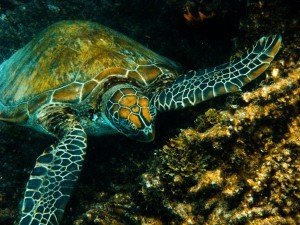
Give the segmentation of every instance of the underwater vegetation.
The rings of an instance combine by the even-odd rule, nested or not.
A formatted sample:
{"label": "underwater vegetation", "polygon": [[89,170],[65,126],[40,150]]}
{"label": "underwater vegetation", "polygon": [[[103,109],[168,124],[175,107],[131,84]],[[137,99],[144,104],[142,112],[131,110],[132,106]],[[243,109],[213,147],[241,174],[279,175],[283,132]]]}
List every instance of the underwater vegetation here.
{"label": "underwater vegetation", "polygon": [[152,202],[154,209],[159,207],[181,218],[184,224],[234,224],[246,222],[253,224],[297,224],[300,220],[300,176],[300,141],[299,134],[300,117],[299,113],[300,75],[299,63],[294,70],[290,72],[286,78],[279,78],[272,85],[263,87],[251,92],[245,93],[242,97],[246,105],[231,112],[227,111],[218,111],[211,109],[197,119],[195,124],[196,128],[183,130],[177,138],[173,138],[161,149],[157,151],[148,172],[142,175],[142,192],[147,203]]}
{"label": "underwater vegetation", "polygon": [[148,162],[147,169],[139,178],[139,188],[132,193],[116,193],[104,204],[95,204],[74,224],[122,224],[127,222],[131,224],[274,224],[299,224],[300,218],[300,124],[299,106],[300,100],[300,63],[295,64],[284,77],[280,62],[276,62],[268,72],[272,83],[261,87],[256,90],[242,94],[242,105],[234,109],[224,110],[208,109],[205,114],[198,117],[195,122],[195,127],[182,130],[177,137],[172,138],[161,148],[155,151],[154,155]]}
{"label": "underwater vegetation", "polygon": [[[259,87],[243,94],[234,96],[232,101],[223,109],[210,108],[205,110],[204,114],[197,117],[192,128],[182,129],[177,137],[171,138],[151,155],[146,163],[141,163],[130,154],[129,158],[134,166],[127,164],[124,168],[128,174],[132,174],[131,169],[145,170],[131,182],[135,187],[120,184],[117,180],[113,183],[121,185],[113,192],[101,191],[94,195],[95,204],[87,204],[86,212],[76,220],[75,224],[214,224],[300,224],[300,218],[300,139],[299,135],[300,127],[300,95],[300,73],[299,52],[300,40],[295,28],[299,20],[285,20],[283,13],[284,4],[279,9],[274,5],[264,5],[264,12],[261,5],[252,3],[251,11],[240,23],[240,29],[247,32],[248,37],[260,33],[269,26],[286,34],[283,48],[277,59],[266,72],[266,77]],[[270,16],[274,13],[283,17],[277,20]],[[261,21],[267,21],[264,25]]]}
{"label": "underwater vegetation", "polygon": [[[299,140],[300,122],[299,109],[300,75],[299,52],[300,41],[298,28],[299,22],[298,13],[284,1],[248,1],[247,7],[239,17],[235,17],[235,28],[230,27],[235,33],[233,42],[238,50],[266,33],[282,33],[284,45],[276,60],[266,72],[264,78],[249,87],[246,93],[238,93],[230,97],[223,97],[218,100],[203,104],[198,108],[170,114],[158,121],[158,140],[151,144],[136,143],[119,137],[96,139],[89,140],[88,159],[79,183],[68,206],[63,223],[80,225],[97,224],[225,224],[300,224],[300,177]],[[142,1],[133,1],[136,5],[129,5],[124,1],[100,1],[104,4],[100,6],[93,1],[67,1],[67,11],[60,1],[18,1],[8,1],[3,6],[6,11],[1,16],[0,29],[1,59],[6,57],[29,40],[34,33],[55,21],[68,18],[90,19],[103,23],[140,40],[158,51],[183,62],[185,67],[214,65],[226,58],[226,53],[220,53],[212,44],[208,47],[198,43],[198,35],[208,29],[219,28],[219,18],[223,19],[239,10],[226,4],[221,6],[221,1],[211,1],[217,4],[205,8],[218,6],[213,16],[197,24],[192,25],[184,20],[184,11],[187,1],[168,0],[166,8],[152,8],[147,16],[159,14],[159,20],[148,26],[147,20],[139,20],[138,25],[133,21],[143,16]],[[41,152],[42,148],[51,144],[53,140],[26,129],[13,126],[1,127],[0,142],[0,224],[10,225],[17,214],[18,203],[22,197],[25,183],[37,157]],[[128,19],[122,20],[122,16],[139,7],[138,13]],[[162,27],[168,31],[161,42],[156,40],[162,32]],[[181,34],[176,21],[184,21],[179,26],[186,26],[184,35]],[[168,9],[172,12],[167,14],[168,20],[163,16]],[[187,45],[190,40],[196,45]],[[180,42],[178,49],[173,47]],[[46,10],[46,16],[41,15]],[[215,19],[216,23],[210,23]]]}

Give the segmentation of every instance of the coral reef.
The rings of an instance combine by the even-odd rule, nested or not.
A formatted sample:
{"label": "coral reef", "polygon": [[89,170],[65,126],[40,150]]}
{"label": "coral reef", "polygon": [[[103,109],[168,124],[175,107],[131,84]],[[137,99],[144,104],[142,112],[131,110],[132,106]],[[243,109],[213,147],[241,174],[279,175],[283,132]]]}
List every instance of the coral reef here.
{"label": "coral reef", "polygon": [[[119,218],[115,224],[149,224],[273,224],[299,224],[300,218],[300,140],[299,136],[300,128],[300,116],[299,112],[300,94],[300,62],[293,67],[286,77],[274,77],[271,85],[261,87],[256,90],[242,94],[243,107],[239,107],[233,112],[229,110],[222,110],[218,111],[209,109],[205,115],[196,120],[196,128],[190,128],[181,131],[178,137],[172,138],[160,149],[156,150],[154,155],[148,162],[148,169],[140,177],[138,189],[121,197],[119,193],[114,195],[103,204],[94,205],[76,224],[110,224],[113,220],[108,218]],[[277,66],[273,65],[271,71],[278,70]]]}
{"label": "coral reef", "polygon": [[[299,160],[300,142],[299,138],[300,124],[299,108],[300,76],[299,49],[300,43],[298,10],[293,5],[296,0],[287,3],[281,0],[271,1],[249,1],[241,7],[230,7],[244,1],[211,1],[215,4],[204,6],[216,12],[214,17],[206,20],[199,26],[191,26],[184,21],[183,12],[187,0],[147,1],[134,1],[129,5],[127,0],[105,1],[56,1],[7,0],[0,3],[0,61],[6,58],[32,38],[34,34],[53,22],[64,19],[86,19],[102,23],[124,33],[146,45],[155,51],[183,63],[184,68],[205,67],[221,63],[227,59],[231,51],[249,45],[259,37],[267,33],[281,33],[283,37],[283,49],[262,78],[247,87],[248,92],[223,97],[204,103],[199,107],[160,116],[157,122],[157,140],[150,144],[137,143],[121,137],[90,138],[86,164],[79,182],[65,213],[63,225],[114,224],[172,225],[183,224],[300,224],[300,164]],[[37,157],[53,140],[28,129],[14,126],[5,126],[1,124],[0,141],[0,224],[11,225],[17,213],[18,204],[22,196],[26,181]],[[204,5],[210,1],[201,1]]]}
{"label": "coral reef", "polygon": [[[148,204],[154,203],[155,208],[167,208],[176,202],[172,209],[172,213],[179,216],[185,224],[237,224],[246,222],[250,224],[298,224],[300,220],[300,158],[300,140],[299,136],[300,124],[299,104],[300,100],[300,63],[286,78],[277,79],[272,85],[262,87],[255,91],[243,94],[243,99],[247,105],[238,109],[233,113],[226,111],[221,111],[211,116],[223,118],[210,128],[205,130],[197,129],[187,129],[182,131],[177,138],[171,139],[169,143],[157,151],[154,160],[157,166],[150,166],[151,175],[147,174],[148,178],[143,180],[144,194]],[[157,191],[164,197],[164,204],[157,206]],[[160,184],[155,187],[147,187],[147,183],[154,183],[153,179],[160,180]],[[184,202],[190,207],[179,205],[180,202]],[[184,199],[178,201],[179,197]],[[188,222],[192,218],[193,222]]]}
{"label": "coral reef", "polygon": [[[135,188],[130,191],[124,191],[124,198],[118,199],[120,192],[111,193],[110,197],[104,200],[97,200],[75,223],[79,225],[90,224],[108,224],[118,218],[116,224],[255,224],[300,224],[300,218],[300,163],[299,159],[300,149],[300,141],[298,133],[300,128],[300,96],[299,34],[294,33],[286,38],[284,47],[277,59],[266,72],[266,79],[260,83],[260,87],[244,94],[231,97],[233,104],[229,102],[226,109],[207,109],[204,114],[196,118],[193,128],[183,129],[178,136],[169,140],[150,157],[145,165],[146,169],[136,179],[132,184]],[[260,4],[251,3],[248,8],[254,8],[241,22],[240,29],[247,30],[250,40],[254,32],[262,33],[267,25],[259,21],[265,20],[272,21],[271,29],[278,30],[284,33],[291,34],[295,29],[295,21],[270,19],[270,13],[279,10],[272,4],[258,16],[256,9]],[[256,26],[245,26],[244,22],[252,19]],[[244,42],[237,42],[238,46]],[[118,212],[114,211],[117,206]]]}

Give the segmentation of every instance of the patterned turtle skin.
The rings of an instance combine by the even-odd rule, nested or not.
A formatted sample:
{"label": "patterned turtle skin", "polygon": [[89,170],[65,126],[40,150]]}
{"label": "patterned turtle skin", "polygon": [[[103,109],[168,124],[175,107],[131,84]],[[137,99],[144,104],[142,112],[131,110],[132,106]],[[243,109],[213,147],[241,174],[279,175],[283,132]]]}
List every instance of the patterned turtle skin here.
{"label": "patterned turtle skin", "polygon": [[196,70],[183,73],[179,65],[172,61],[155,53],[123,35],[97,23],[82,21],[62,21],[47,28],[24,47],[0,65],[0,120],[30,127],[39,131],[56,137],[58,141],[46,149],[38,158],[28,181],[21,206],[20,218],[15,223],[21,225],[56,225],[60,223],[64,210],[81,170],[87,146],[87,135],[106,135],[121,133],[135,140],[147,142],[152,141],[155,135],[154,123],[157,113],[193,106],[211,98],[227,93],[238,91],[245,85],[265,71],[280,48],[281,40],[280,34],[261,38],[245,55],[230,62],[210,69]]}

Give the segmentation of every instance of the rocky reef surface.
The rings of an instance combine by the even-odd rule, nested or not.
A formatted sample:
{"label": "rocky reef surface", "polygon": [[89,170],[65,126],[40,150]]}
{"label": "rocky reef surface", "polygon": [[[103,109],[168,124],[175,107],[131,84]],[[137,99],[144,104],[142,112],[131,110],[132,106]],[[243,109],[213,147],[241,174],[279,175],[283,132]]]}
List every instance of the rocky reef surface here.
{"label": "rocky reef surface", "polygon": [[87,211],[74,224],[209,224],[299,224],[300,220],[300,116],[299,112],[300,100],[300,64],[298,63],[287,69],[282,67],[283,62],[277,61],[268,71],[267,85],[263,85],[255,90],[242,94],[239,105],[232,105],[226,110],[209,109],[196,119],[194,127],[182,130],[179,135],[167,141],[165,145],[154,152],[147,162],[146,170],[137,177],[136,187],[117,191],[108,198],[104,195],[89,206]]}
{"label": "rocky reef surface", "polygon": [[[221,97],[204,103],[197,107],[161,115],[157,122],[157,140],[151,144],[138,143],[119,136],[114,137],[90,138],[86,163],[78,185],[67,207],[63,224],[89,225],[94,224],[105,225],[140,224],[147,225],[184,224],[300,224],[300,69],[299,54],[300,50],[299,11],[295,6],[297,1],[250,1],[206,1],[169,0],[165,1],[132,1],[131,5],[126,0],[106,1],[23,1],[7,0],[0,3],[0,59],[4,60],[46,26],[62,19],[88,19],[105,24],[134,38],[159,53],[182,62],[185,69],[212,66],[228,60],[229,54],[238,50],[237,55],[262,35],[274,33],[281,33],[283,37],[283,47],[273,63],[261,78],[246,87],[245,92]],[[35,162],[35,158],[49,145],[55,140],[30,130],[12,125],[1,124],[0,141],[0,224],[13,224],[29,173]],[[192,13],[191,17],[184,16],[188,11]],[[201,17],[199,12],[207,16]]]}

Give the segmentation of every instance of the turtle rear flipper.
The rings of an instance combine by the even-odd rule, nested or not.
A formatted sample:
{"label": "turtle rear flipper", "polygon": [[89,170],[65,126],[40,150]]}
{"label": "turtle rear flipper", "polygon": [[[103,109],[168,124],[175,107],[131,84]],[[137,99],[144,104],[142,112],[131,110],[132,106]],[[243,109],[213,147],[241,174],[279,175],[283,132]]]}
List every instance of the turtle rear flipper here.
{"label": "turtle rear flipper", "polygon": [[86,146],[86,134],[81,125],[73,114],[71,114],[60,108],[54,108],[51,113],[47,109],[40,119],[45,128],[60,140],[55,144],[46,149],[43,154],[38,157],[35,167],[31,173],[29,180],[27,184],[21,208],[21,217],[19,225],[58,225],[62,217],[64,210],[74,186],[77,180],[82,167]]}
{"label": "turtle rear flipper", "polygon": [[281,35],[274,35],[267,37],[263,37],[257,41],[250,51],[248,51],[245,55],[230,62],[213,68],[193,71],[189,71],[188,73],[177,78],[173,84],[168,88],[165,89],[160,93],[152,98],[153,103],[159,111],[164,111],[177,109],[195,105],[201,102],[223,94],[237,91],[245,85],[256,78],[267,69],[270,63],[279,50],[281,45]]}

